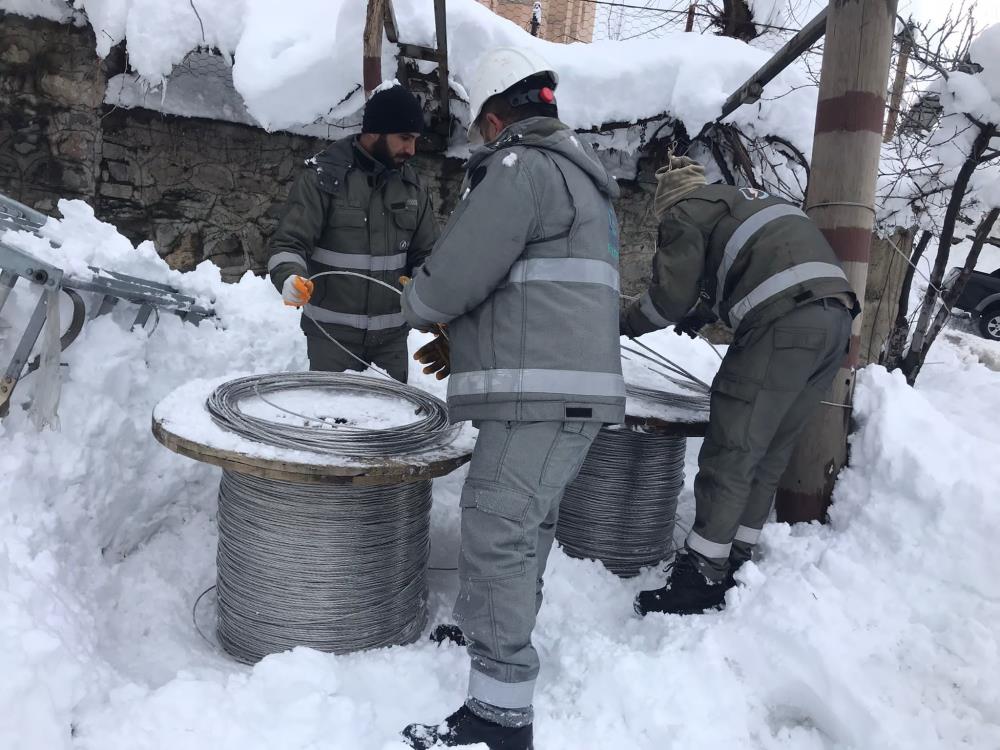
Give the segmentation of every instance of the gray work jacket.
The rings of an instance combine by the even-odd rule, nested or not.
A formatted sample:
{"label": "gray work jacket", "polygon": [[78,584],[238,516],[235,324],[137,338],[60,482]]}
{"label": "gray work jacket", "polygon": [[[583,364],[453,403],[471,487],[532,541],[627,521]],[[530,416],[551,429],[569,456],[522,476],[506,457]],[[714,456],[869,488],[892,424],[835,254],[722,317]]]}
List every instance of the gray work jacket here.
{"label": "gray work jacket", "polygon": [[[306,276],[330,270],[354,272],[379,279],[399,289],[399,276],[408,274],[428,256],[438,231],[428,194],[409,165],[392,171],[366,153],[353,136],[338,141],[307,162],[308,167],[299,175],[290,191],[280,223],[270,241],[268,271],[278,291],[291,273]],[[327,276],[316,279],[313,296],[305,307],[301,325],[306,335],[322,337],[314,318],[339,342],[374,346],[407,333],[398,293],[354,276]]]}
{"label": "gray work jacket", "polygon": [[653,262],[653,281],[648,291],[627,310],[623,332],[634,337],[682,320],[691,312],[701,292],[717,316],[734,330],[767,323],[812,300],[836,296],[851,302],[855,313],[860,312],[857,299],[832,248],[814,223],[797,207],[759,190],[723,185],[707,185],[692,191],[664,214],[659,226],[656,251]]}
{"label": "gray work jacket", "polygon": [[625,391],[620,365],[617,317],[619,293],[618,228],[611,201],[619,191],[592,153],[567,126],[552,118],[531,118],[508,127],[497,140],[471,155],[462,198],[429,258],[403,292],[403,311],[411,325],[425,327],[433,323],[447,323],[453,357],[447,398],[452,421],[484,419],[519,421],[576,420],[616,423],[624,418]]}

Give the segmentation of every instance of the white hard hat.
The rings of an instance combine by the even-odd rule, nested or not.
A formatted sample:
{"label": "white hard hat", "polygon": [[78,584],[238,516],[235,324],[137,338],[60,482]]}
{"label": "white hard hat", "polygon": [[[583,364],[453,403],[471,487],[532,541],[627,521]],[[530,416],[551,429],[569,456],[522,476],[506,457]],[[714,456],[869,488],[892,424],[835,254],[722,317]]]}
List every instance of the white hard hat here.
{"label": "white hard hat", "polygon": [[558,82],[558,76],[546,60],[539,55],[529,50],[505,47],[495,49],[485,55],[481,61],[473,77],[469,88],[470,112],[469,140],[474,143],[480,140],[475,124],[481,112],[482,107],[489,98],[505,91],[521,81],[535,75],[546,74],[551,77],[553,88]]}

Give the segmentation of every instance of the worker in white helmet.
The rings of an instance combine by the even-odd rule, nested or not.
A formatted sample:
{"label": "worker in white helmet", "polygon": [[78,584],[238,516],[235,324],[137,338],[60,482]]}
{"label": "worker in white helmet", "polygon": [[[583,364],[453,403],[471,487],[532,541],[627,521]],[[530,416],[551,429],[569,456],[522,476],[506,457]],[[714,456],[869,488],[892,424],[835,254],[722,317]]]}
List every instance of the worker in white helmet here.
{"label": "worker in white helmet", "polygon": [[612,204],[619,190],[594,155],[558,117],[554,91],[559,77],[544,60],[525,50],[499,49],[485,56],[470,88],[472,118],[469,140],[486,142],[469,159],[463,197],[431,254],[404,289],[402,308],[409,324],[422,329],[446,323],[450,339],[441,338],[415,354],[431,371],[450,372],[448,403],[452,421],[473,420],[480,430],[461,498],[462,534],[456,620],[472,656],[468,696],[463,706],[439,725],[409,725],[403,733],[413,748],[466,746],[481,743],[492,750],[529,750],[533,745],[533,694],[540,661],[530,639],[542,598],[542,580],[564,489],[573,480],[602,424],[623,421],[625,394],[619,356],[618,228]]}

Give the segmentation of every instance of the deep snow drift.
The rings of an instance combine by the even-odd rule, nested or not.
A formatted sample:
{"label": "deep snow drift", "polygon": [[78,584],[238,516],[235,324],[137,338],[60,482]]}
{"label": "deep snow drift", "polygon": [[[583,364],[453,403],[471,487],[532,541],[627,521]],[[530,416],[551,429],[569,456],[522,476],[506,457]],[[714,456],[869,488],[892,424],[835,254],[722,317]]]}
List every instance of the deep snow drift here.
{"label": "deep snow drift", "polygon": [[[193,599],[214,581],[214,510],[219,471],[174,455],[153,440],[149,427],[151,409],[167,392],[194,377],[302,368],[306,363],[296,313],[284,307],[269,282],[251,276],[227,286],[207,262],[188,275],[169,271],[147,244],[135,250],[82,204],[62,202],[65,221],[49,227],[64,243],[65,266],[94,261],[164,280],[214,301],[220,319],[194,327],[166,314],[152,333],[128,332],[129,315],[91,320],[66,355],[59,429],[37,433],[20,404],[31,398],[31,375],[19,388],[12,414],[0,427],[0,670],[0,747],[33,750],[239,749],[399,748],[395,733],[410,720],[439,720],[463,699],[467,665],[463,650],[421,642],[405,647],[339,657],[304,649],[270,657],[252,669],[235,664],[200,637],[192,624]],[[1000,618],[1000,584],[992,571],[1000,522],[999,428],[990,416],[1000,410],[1000,347],[952,330],[944,336],[916,392],[894,375],[872,367],[860,377],[852,466],[840,477],[830,526],[766,526],[759,564],[746,568],[725,612],[701,617],[634,617],[630,599],[640,587],[658,580],[656,571],[622,582],[593,562],[572,560],[554,551],[536,638],[544,662],[537,699],[537,746],[550,750],[589,748],[997,748],[1000,744],[1000,646],[995,625]],[[461,471],[435,483],[432,567],[455,566]],[[717,361],[704,345],[664,333],[645,340],[705,376]],[[456,586],[454,571],[431,570],[431,622],[446,621]],[[0,320],[0,335],[7,336],[31,301],[21,286]],[[697,441],[691,441],[679,526],[688,527]],[[7,234],[7,241],[39,242]]]}

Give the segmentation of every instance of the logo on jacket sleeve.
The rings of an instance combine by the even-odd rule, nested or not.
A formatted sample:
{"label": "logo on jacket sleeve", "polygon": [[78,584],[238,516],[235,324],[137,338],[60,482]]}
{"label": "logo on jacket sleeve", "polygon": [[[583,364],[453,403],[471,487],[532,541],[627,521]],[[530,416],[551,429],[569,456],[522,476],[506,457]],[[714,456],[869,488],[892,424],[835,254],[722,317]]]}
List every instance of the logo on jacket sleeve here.
{"label": "logo on jacket sleeve", "polygon": [[765,191],[754,188],[740,188],[740,192],[746,200],[762,200],[771,197],[770,194]]}

